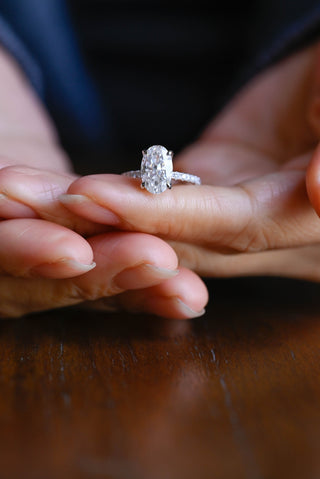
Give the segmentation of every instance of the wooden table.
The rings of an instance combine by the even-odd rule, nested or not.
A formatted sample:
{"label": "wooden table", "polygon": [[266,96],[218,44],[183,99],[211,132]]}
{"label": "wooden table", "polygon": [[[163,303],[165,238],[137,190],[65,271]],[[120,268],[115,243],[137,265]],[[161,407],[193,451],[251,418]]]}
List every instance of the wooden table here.
{"label": "wooden table", "polygon": [[68,309],[0,323],[0,479],[7,479],[248,479],[316,479],[320,477],[320,286],[273,279],[243,280],[209,283],[214,295],[205,317],[191,322],[168,321],[149,316],[142,317],[123,314],[97,313]]}

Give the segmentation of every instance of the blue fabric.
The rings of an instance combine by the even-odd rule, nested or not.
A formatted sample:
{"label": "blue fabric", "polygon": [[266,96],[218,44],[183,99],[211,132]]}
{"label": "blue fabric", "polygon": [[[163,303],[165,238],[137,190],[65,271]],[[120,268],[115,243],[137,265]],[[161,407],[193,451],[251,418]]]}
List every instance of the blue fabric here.
{"label": "blue fabric", "polygon": [[[97,94],[89,75],[84,65],[76,42],[68,12],[64,0],[1,0],[0,11],[32,53],[42,70],[45,81],[45,98],[52,114],[61,130],[66,132],[80,144],[84,141],[94,143],[99,141],[106,130],[105,125],[105,116],[101,108]],[[17,48],[13,52],[14,42],[6,36],[6,45],[14,55],[22,59],[22,48]],[[29,75],[34,84],[34,75]],[[26,73],[31,73],[29,67]]]}
{"label": "blue fabric", "polygon": [[15,59],[24,71],[32,85],[41,97],[43,95],[43,78],[41,70],[34,58],[27,49],[25,45],[2,17],[0,17],[0,42],[10,53]]}

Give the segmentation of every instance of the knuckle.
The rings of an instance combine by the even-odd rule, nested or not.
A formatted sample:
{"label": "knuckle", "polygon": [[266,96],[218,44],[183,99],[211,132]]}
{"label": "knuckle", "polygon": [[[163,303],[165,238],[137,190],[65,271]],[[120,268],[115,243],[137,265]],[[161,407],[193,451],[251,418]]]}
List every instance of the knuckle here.
{"label": "knuckle", "polygon": [[200,252],[202,247],[199,247],[185,243],[173,241],[169,241],[170,246],[174,249],[179,259],[179,265],[193,270],[198,272],[201,266],[203,258],[203,254]]}
{"label": "knuckle", "polygon": [[229,245],[235,250],[242,253],[255,253],[267,250],[270,246],[270,230],[265,223],[265,217],[261,215],[262,209],[259,201],[249,188],[244,185],[238,185],[244,194],[247,202],[247,209],[248,211],[247,220],[236,233],[233,237]]}
{"label": "knuckle", "polygon": [[265,251],[270,248],[269,247],[269,241],[268,237],[263,230],[264,229],[258,230],[254,227],[254,231],[250,232],[248,236],[248,230],[247,233],[247,241],[242,244],[241,252],[248,253],[257,253]]}
{"label": "knuckle", "polygon": [[113,285],[112,281],[105,281],[99,284],[86,282],[81,282],[81,283],[70,280],[65,292],[69,302],[74,303],[85,301],[94,301],[114,295],[123,291]]}

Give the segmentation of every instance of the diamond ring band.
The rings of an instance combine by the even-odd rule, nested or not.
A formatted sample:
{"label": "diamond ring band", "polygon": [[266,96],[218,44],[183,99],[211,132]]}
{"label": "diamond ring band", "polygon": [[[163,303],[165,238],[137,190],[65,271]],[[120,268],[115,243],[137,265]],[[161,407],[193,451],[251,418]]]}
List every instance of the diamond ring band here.
{"label": "diamond ring band", "polygon": [[141,178],[141,188],[144,188],[152,194],[158,194],[164,192],[167,188],[171,189],[172,185],[172,181],[177,181],[188,182],[193,184],[200,185],[202,180],[197,176],[181,172],[173,171],[173,165],[172,160],[173,156],[173,152],[160,145],[155,145],[142,152],[141,170],[124,172],[123,175],[134,178]]}

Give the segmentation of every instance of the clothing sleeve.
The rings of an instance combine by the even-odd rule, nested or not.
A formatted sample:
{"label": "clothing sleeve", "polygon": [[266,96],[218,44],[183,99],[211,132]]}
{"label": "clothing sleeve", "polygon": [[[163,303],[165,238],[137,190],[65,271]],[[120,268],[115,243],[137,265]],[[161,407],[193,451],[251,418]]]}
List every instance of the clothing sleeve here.
{"label": "clothing sleeve", "polygon": [[41,97],[43,94],[43,82],[41,70],[37,63],[23,43],[2,16],[0,14],[0,43],[14,58],[24,72],[33,87]]}

